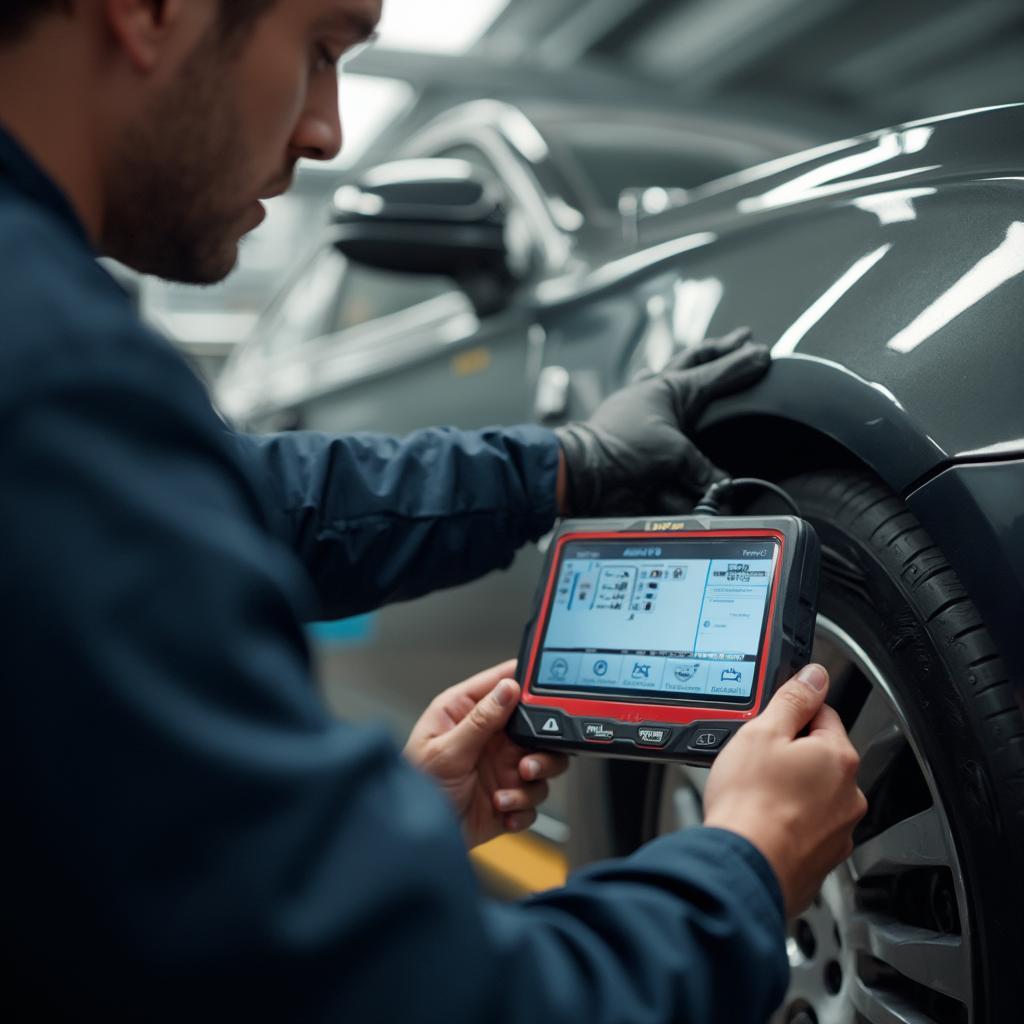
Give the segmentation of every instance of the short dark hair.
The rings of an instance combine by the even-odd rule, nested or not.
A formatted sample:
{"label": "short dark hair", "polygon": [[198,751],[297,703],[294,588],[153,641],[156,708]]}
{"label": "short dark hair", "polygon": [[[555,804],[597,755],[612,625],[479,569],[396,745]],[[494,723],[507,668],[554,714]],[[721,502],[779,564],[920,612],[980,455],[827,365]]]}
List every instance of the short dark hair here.
{"label": "short dark hair", "polygon": [[[46,14],[54,13],[60,10],[69,10],[71,0],[0,0],[0,43],[13,41],[25,33],[34,21]],[[222,34],[233,38],[273,4],[276,0],[220,0],[220,19]]]}
{"label": "short dark hair", "polygon": [[36,18],[46,13],[54,11],[65,5],[65,0],[7,0],[0,7],[0,41],[5,42],[18,38]]}

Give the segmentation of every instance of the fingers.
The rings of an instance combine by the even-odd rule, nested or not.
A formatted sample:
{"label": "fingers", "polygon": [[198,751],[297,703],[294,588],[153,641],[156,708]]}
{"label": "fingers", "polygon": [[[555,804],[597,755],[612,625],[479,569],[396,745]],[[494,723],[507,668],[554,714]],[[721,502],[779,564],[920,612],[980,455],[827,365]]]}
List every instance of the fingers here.
{"label": "fingers", "polygon": [[721,339],[707,339],[699,344],[688,347],[674,356],[666,366],[665,370],[685,370],[720,358],[738,349],[743,343],[752,339],[752,331],[748,326],[736,329]]}
{"label": "fingers", "polygon": [[446,690],[445,694],[457,693],[466,695],[475,701],[479,701],[493,690],[499,681],[514,678],[517,663],[515,659],[510,659],[482,671]]}
{"label": "fingers", "polygon": [[526,781],[536,781],[556,778],[567,770],[569,763],[567,756],[547,753],[532,753],[519,760],[519,776]]}
{"label": "fingers", "polygon": [[496,791],[493,798],[495,810],[505,813],[533,810],[546,800],[549,793],[549,785],[544,781],[526,784],[513,789],[507,789]]}
{"label": "fingers", "polygon": [[449,755],[456,763],[465,760],[469,763],[476,763],[490,739],[503,730],[515,707],[520,693],[518,684],[510,679],[501,679],[486,696],[482,697],[463,719],[452,729],[446,741]]}
{"label": "fingers", "polygon": [[[548,780],[560,775],[568,768],[568,757],[543,753],[532,753],[520,759],[518,766],[520,777],[525,780],[522,784],[499,789],[493,795],[493,806],[498,813],[508,816],[517,817],[524,812],[533,812],[549,795]],[[536,815],[528,814],[528,820],[523,819],[522,828],[530,827]]]}
{"label": "fingers", "polygon": [[836,738],[848,743],[848,735],[838,714],[831,706],[823,705],[809,724],[808,731],[809,735],[820,735],[830,738]]}
{"label": "fingers", "polygon": [[515,833],[525,831],[533,825],[537,818],[537,811],[532,811],[518,812],[513,814],[505,815],[503,819],[503,825],[506,831],[510,833]]}
{"label": "fingers", "polygon": [[[865,817],[869,808],[869,803],[865,794],[859,786],[855,792],[853,812],[853,828]],[[854,843],[851,835],[850,850],[847,857],[852,853]]]}
{"label": "fingers", "polygon": [[464,719],[481,699],[493,691],[498,682],[505,678],[513,678],[516,665],[515,660],[509,660],[482,671],[467,679],[444,690],[433,699],[413,731],[413,735],[434,735],[448,731]]}
{"label": "fingers", "polygon": [[[826,704],[818,712],[809,725],[808,736],[827,741],[836,753],[840,769],[850,781],[856,778],[860,767],[860,756],[853,745],[837,712]],[[858,788],[857,793],[863,800],[863,796]],[[857,814],[857,821],[863,815]]]}
{"label": "fingers", "polygon": [[721,357],[681,372],[667,374],[666,378],[677,395],[677,414],[681,414],[680,423],[684,428],[698,419],[709,403],[750,386],[762,378],[772,364],[768,348],[747,341],[737,349]]}
{"label": "fingers", "polygon": [[823,706],[828,689],[828,674],[822,666],[813,664],[807,666],[780,688],[757,721],[760,726],[794,739],[801,730],[813,720]]}

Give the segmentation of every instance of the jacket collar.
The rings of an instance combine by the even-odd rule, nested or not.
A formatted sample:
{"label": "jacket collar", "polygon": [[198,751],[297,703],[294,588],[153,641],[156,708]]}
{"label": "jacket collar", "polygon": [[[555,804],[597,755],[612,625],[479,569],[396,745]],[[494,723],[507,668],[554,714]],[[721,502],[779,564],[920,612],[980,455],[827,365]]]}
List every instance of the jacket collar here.
{"label": "jacket collar", "polygon": [[63,190],[58,185],[39,165],[17,140],[0,124],[0,180],[9,182],[28,199],[56,215],[92,250],[92,245],[81,221]]}

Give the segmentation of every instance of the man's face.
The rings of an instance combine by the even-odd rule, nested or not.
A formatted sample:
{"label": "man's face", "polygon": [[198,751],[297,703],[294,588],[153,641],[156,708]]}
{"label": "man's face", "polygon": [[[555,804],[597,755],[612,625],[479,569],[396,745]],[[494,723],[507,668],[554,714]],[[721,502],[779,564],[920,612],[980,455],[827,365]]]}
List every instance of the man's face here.
{"label": "man's face", "polygon": [[287,189],[299,157],[326,160],[336,156],[341,144],[336,60],[371,31],[379,20],[382,0],[278,0],[233,39],[223,39],[213,4],[201,5],[206,24],[190,26],[198,41],[164,81],[154,85],[143,110],[121,134],[111,156],[103,251],[140,271],[183,282],[205,284],[222,280],[236,265],[239,239],[261,222],[265,214],[259,202]]}

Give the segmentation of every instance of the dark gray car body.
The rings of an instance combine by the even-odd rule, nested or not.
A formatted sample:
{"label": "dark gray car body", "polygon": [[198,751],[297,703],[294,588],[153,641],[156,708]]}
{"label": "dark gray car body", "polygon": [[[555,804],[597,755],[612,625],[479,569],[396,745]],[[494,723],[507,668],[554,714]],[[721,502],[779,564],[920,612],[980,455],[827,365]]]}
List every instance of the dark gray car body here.
{"label": "dark gray car body", "polygon": [[[839,462],[869,468],[905,499],[951,560],[1020,681],[1024,663],[1014,644],[1024,593],[1024,354],[1024,105],[936,117],[779,159],[690,191],[685,205],[638,221],[624,239],[621,224],[587,220],[585,207],[525,138],[508,148],[510,162],[496,168],[524,206],[538,252],[535,275],[498,314],[478,319],[455,290],[337,336],[312,302],[304,308],[305,355],[279,363],[242,351],[220,389],[224,407],[247,426],[402,431],[446,422],[466,427],[544,417],[551,422],[583,415],[643,366],[659,366],[676,348],[745,324],[775,350],[775,364],[763,384],[715,406],[701,423],[699,441],[726,469],[779,477]],[[373,709],[384,705],[406,722],[438,687],[514,652],[540,561],[531,550],[507,573],[379,615],[372,641],[345,654],[345,668]],[[446,142],[425,135],[413,155],[444,154]],[[280,307],[267,318],[265,337],[279,329]],[[565,209],[584,213],[580,224]]]}
{"label": "dark gray car body", "polygon": [[907,501],[952,561],[1020,680],[1024,667],[1015,643],[1024,594],[1024,399],[1024,106],[1012,106],[902,126],[736,176],[707,188],[705,197],[644,226],[640,254],[559,289],[563,297],[539,312],[548,332],[547,357],[578,373],[596,367],[594,336],[621,337],[628,323],[632,337],[620,353],[607,341],[602,385],[609,388],[623,379],[615,360],[637,357],[659,330],[658,317],[672,321],[687,314],[679,305],[700,284],[719,300],[707,329],[712,335],[744,323],[775,350],[776,364],[761,386],[715,406],[702,425],[705,446],[731,470],[789,472],[815,468],[824,446],[870,468]]}

